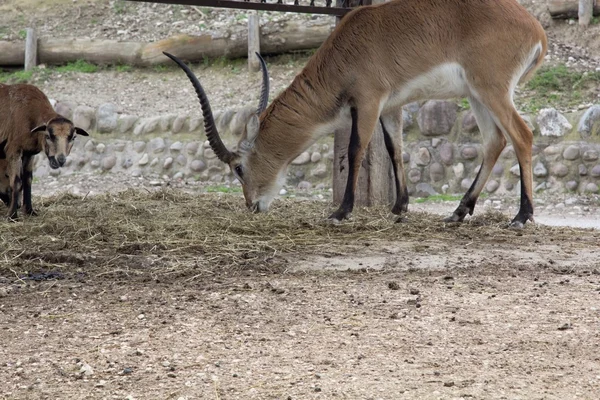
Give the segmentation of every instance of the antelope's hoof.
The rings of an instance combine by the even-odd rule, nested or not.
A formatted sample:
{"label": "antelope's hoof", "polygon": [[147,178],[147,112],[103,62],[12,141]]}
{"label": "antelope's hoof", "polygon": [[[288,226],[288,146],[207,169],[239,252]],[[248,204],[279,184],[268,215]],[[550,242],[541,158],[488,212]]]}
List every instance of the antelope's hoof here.
{"label": "antelope's hoof", "polygon": [[455,214],[452,215],[443,219],[443,222],[448,223],[462,223],[464,219],[464,217],[462,218]]}
{"label": "antelope's hoof", "polygon": [[523,229],[525,225],[523,222],[515,220],[510,223],[509,228],[514,229]]}

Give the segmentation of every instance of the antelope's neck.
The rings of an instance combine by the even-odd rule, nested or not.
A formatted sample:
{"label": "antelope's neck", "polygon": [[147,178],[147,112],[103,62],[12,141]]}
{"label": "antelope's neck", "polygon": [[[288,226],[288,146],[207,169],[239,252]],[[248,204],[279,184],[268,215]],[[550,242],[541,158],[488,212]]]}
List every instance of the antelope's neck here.
{"label": "antelope's neck", "polygon": [[259,134],[255,143],[258,148],[265,147],[278,150],[269,153],[284,162],[289,162],[301,153],[322,136],[333,132],[340,119],[340,112],[345,104],[338,88],[331,85],[325,85],[326,79],[310,77],[303,70],[294,80],[287,89],[280,94],[271,104],[262,116]]}

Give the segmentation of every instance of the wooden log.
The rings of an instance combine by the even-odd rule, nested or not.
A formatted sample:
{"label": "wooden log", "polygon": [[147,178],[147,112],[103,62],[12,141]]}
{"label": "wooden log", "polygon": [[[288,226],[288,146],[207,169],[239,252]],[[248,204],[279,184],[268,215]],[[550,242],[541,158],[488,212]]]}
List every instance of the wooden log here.
{"label": "wooden log", "polygon": [[5,66],[23,66],[25,57],[25,46],[23,42],[16,42],[0,41],[0,65]]}
{"label": "wooden log", "polygon": [[590,23],[593,15],[594,0],[579,0],[579,9],[578,11],[579,25],[587,27]]}
{"label": "wooden log", "polygon": [[107,65],[116,64],[124,64],[135,65],[139,63],[139,55],[145,44],[134,42],[121,42],[110,40],[61,39],[50,39],[46,38],[39,41],[39,54],[40,62],[49,65],[63,64],[79,60],[83,60],[95,64],[103,64]]}
{"label": "wooden log", "polygon": [[[579,10],[579,0],[548,0],[548,10],[552,18],[560,19],[578,18]],[[593,15],[600,15],[600,1],[594,0],[593,11]]]}
{"label": "wooden log", "polygon": [[[126,64],[136,66],[150,66],[160,64],[169,65],[173,62],[163,55],[163,51],[169,52],[189,62],[198,62],[206,58],[239,58],[248,56],[248,41],[246,28],[222,34],[193,36],[179,35],[153,43],[125,42],[109,40],[67,39],[42,38],[38,42],[38,62],[53,65],[83,60],[96,64]],[[261,32],[260,49],[263,54],[279,54],[287,52],[314,49],[320,46],[331,32],[331,24],[327,23],[308,24],[298,21],[290,21],[282,26],[278,24],[267,25]],[[23,66],[25,47],[24,42],[10,42],[0,41],[0,66]]]}
{"label": "wooden log", "polygon": [[26,31],[25,54],[24,67],[25,71],[29,71],[33,69],[37,64],[37,57],[38,45],[37,34],[34,28],[27,28]]}
{"label": "wooden log", "polygon": [[260,63],[255,53],[260,53],[260,34],[259,17],[256,11],[251,11],[248,15],[248,67],[249,71],[254,72],[259,71],[260,67]]}

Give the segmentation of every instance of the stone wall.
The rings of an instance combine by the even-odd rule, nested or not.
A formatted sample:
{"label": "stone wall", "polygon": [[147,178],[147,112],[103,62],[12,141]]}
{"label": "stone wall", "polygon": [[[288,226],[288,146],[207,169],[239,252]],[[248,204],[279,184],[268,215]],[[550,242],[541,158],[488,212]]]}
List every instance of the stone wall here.
{"label": "stone wall", "polygon": [[[213,182],[217,184],[230,184],[233,177],[228,167],[218,160],[206,141],[202,118],[197,116],[170,115],[143,117],[119,114],[115,105],[105,104],[96,109],[62,102],[54,103],[57,111],[91,133],[90,138],[78,137],[65,167],[58,170],[50,170],[45,159],[38,155],[35,172],[36,177],[94,171],[101,173],[117,172],[163,181],[183,179]],[[404,108],[404,158],[411,195],[424,196],[440,193],[462,193],[470,186],[478,171],[482,160],[481,138],[472,110],[462,110],[455,102],[441,101],[429,101],[422,104],[413,103]],[[524,115],[525,120],[534,132],[533,166],[536,191],[598,193],[600,182],[600,104],[584,110],[562,114],[553,109],[544,109],[537,115]],[[333,154],[333,136],[328,136],[313,145],[293,162],[288,177],[288,186],[305,188],[330,186]],[[513,147],[509,144],[502,153],[486,186],[486,192],[499,194],[519,191],[519,169]],[[226,144],[234,147],[252,108],[215,112],[217,124]]]}

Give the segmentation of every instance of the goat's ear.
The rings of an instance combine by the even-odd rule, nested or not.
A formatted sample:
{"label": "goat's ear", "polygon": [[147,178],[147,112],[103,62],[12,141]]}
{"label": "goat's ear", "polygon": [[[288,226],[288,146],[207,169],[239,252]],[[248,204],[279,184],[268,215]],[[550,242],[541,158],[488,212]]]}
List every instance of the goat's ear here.
{"label": "goat's ear", "polygon": [[246,139],[249,143],[253,143],[257,136],[259,131],[259,126],[260,124],[259,119],[257,115],[252,115],[249,120],[246,126],[246,130],[247,134]]}
{"label": "goat's ear", "polygon": [[89,136],[89,135],[85,130],[81,128],[75,127],[75,133],[82,136]]}
{"label": "goat's ear", "polygon": [[31,133],[34,133],[42,131],[46,131],[47,127],[46,124],[45,124],[34,128],[34,129],[31,130]]}
{"label": "goat's ear", "polygon": [[0,143],[0,159],[5,159],[6,157],[6,153],[5,149],[7,142],[8,139],[5,139],[4,141]]}

